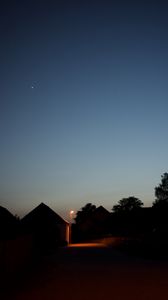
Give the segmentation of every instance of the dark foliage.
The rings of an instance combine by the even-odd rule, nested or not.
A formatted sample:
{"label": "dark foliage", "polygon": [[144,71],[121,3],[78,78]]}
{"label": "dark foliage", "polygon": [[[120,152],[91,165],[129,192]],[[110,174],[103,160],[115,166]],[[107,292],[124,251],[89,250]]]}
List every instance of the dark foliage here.
{"label": "dark foliage", "polygon": [[155,188],[155,196],[156,198],[153,204],[153,207],[161,209],[168,209],[168,173],[164,173],[161,177],[161,183],[156,187]]}
{"label": "dark foliage", "polygon": [[87,203],[84,207],[80,208],[82,209],[80,210],[76,213],[75,221],[77,225],[78,224],[82,223],[96,210],[96,206],[91,203]]}
{"label": "dark foliage", "polygon": [[119,200],[118,204],[113,206],[113,212],[118,213],[129,212],[134,210],[137,209],[141,208],[143,206],[143,202],[137,198],[133,196],[129,196],[131,197],[120,199],[122,200]]}

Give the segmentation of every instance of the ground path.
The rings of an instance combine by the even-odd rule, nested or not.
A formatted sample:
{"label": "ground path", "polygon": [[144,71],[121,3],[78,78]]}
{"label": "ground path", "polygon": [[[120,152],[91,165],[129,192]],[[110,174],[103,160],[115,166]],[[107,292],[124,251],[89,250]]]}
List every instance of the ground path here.
{"label": "ground path", "polygon": [[51,300],[55,299],[62,300],[97,300],[101,299],[128,300],[168,300],[168,264],[163,262],[156,262],[126,255],[111,248],[104,247],[96,244],[88,244],[82,245],[78,244],[70,247],[59,249],[56,254],[45,257],[39,270],[28,276],[26,282],[12,292],[12,294],[5,299],[20,300]]}

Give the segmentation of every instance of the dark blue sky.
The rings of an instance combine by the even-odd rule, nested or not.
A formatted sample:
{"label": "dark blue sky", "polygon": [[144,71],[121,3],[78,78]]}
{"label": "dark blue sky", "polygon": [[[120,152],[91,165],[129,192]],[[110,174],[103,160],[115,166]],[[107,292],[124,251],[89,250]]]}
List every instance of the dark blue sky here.
{"label": "dark blue sky", "polygon": [[167,170],[168,140],[167,136],[168,82],[168,3],[157,1],[3,1],[0,8],[0,29],[1,33],[0,54],[0,102],[0,133],[1,137],[0,158],[0,203],[18,214],[22,215],[43,201],[66,217],[71,208],[77,210],[88,202],[92,202],[97,205],[102,204],[109,209],[120,199],[132,195],[138,197],[147,205],[151,205],[154,198],[154,188],[160,181],[161,174]]}

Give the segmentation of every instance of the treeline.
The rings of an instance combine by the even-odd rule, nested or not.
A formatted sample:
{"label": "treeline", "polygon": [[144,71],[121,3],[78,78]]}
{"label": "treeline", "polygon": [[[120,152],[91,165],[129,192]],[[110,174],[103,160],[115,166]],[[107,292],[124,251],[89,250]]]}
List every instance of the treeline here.
{"label": "treeline", "polygon": [[158,245],[167,249],[168,249],[168,173],[164,173],[161,177],[161,182],[155,189],[155,199],[151,207],[145,207],[141,200],[133,196],[119,200],[118,203],[113,206],[111,212],[109,212],[102,207],[95,208],[97,207],[91,203],[86,204],[80,211],[78,211],[74,220],[73,229],[73,237],[75,241],[104,237],[103,236],[120,236],[140,241],[148,245]]}

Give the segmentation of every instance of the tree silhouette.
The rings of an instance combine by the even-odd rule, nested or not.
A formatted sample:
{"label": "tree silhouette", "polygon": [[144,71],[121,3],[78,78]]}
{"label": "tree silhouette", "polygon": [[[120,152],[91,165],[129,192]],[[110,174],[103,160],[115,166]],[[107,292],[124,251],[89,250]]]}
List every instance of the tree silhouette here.
{"label": "tree silhouette", "polygon": [[91,215],[94,210],[95,212],[96,206],[91,203],[87,203],[84,207],[81,208],[81,210],[77,211],[76,216],[74,220],[75,220],[76,224],[80,224],[81,223]]}
{"label": "tree silhouette", "polygon": [[118,204],[113,206],[113,212],[117,213],[124,212],[129,212],[134,210],[137,209],[141,208],[143,206],[143,202],[137,198],[133,196],[129,196],[131,197],[120,199],[122,200],[119,200]]}
{"label": "tree silhouette", "polygon": [[155,188],[155,196],[156,198],[154,202],[153,203],[153,207],[165,208],[167,207],[168,209],[168,173],[164,173],[161,177],[161,183],[156,187]]}

